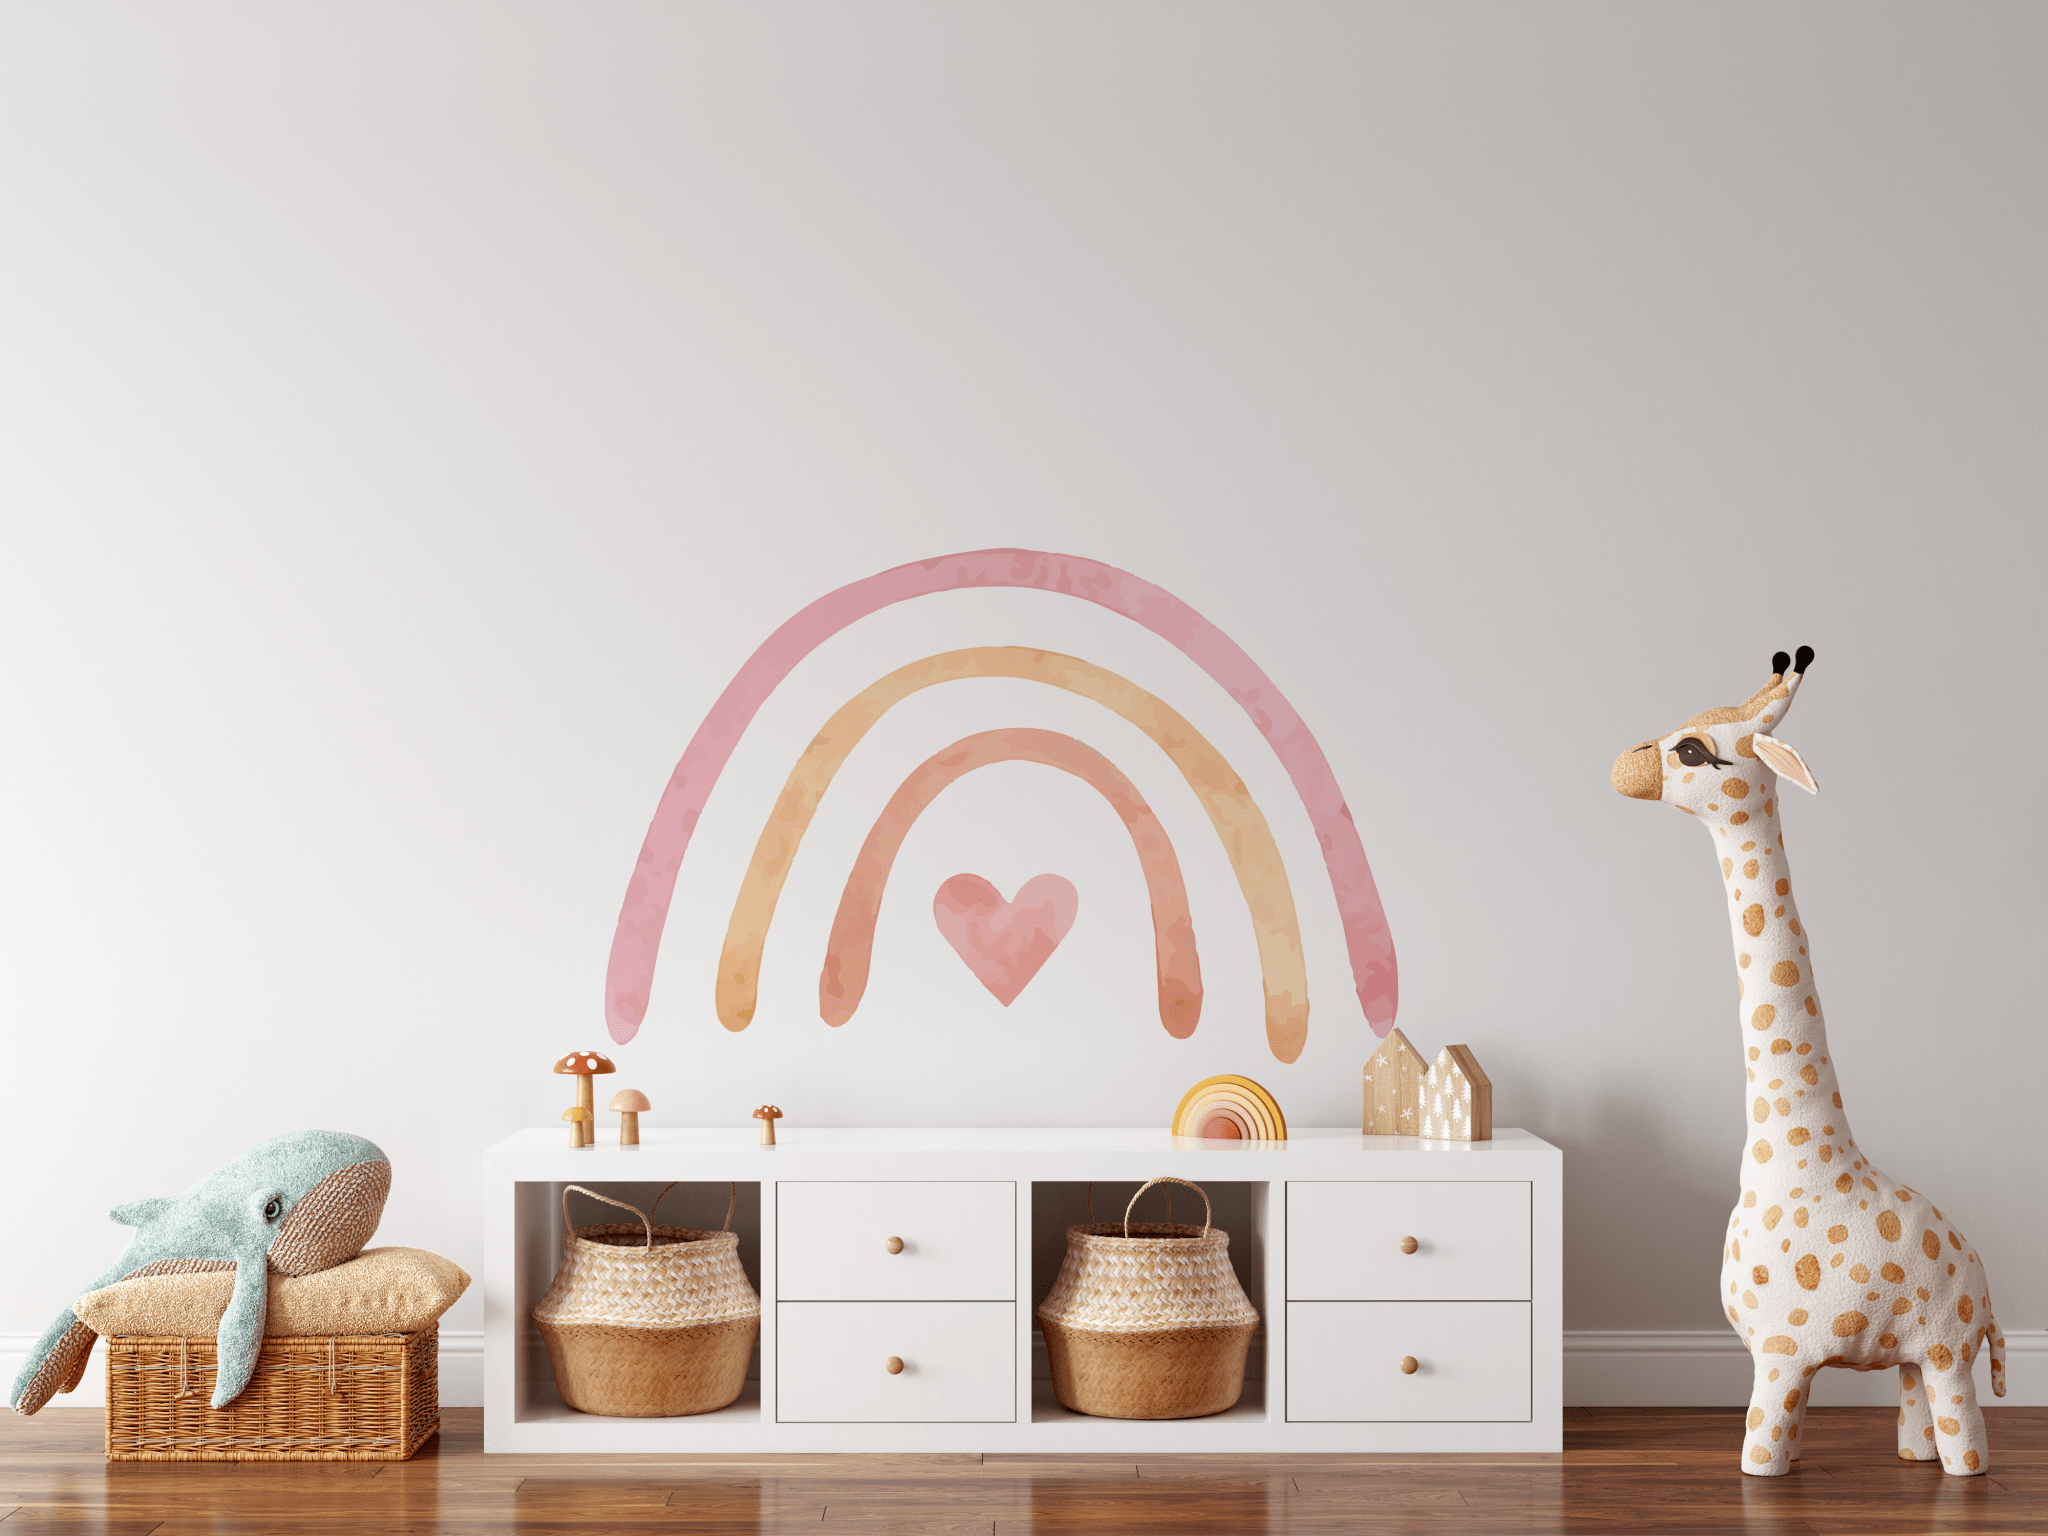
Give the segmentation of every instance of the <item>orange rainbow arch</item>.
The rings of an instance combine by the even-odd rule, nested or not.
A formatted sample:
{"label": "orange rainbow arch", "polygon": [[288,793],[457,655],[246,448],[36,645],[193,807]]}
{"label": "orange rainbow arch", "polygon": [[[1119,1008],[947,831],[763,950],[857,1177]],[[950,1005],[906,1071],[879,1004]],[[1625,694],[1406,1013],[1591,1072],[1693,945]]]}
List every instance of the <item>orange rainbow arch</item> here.
{"label": "orange rainbow arch", "polygon": [[1308,992],[1297,914],[1283,862],[1265,817],[1226,759],[1191,723],[1156,696],[1115,673],[1073,656],[1018,647],[974,647],[926,657],[881,678],[834,713],[793,767],[765,825],[738,894],[724,943],[715,994],[717,1016],[728,1031],[745,1030],[756,1010],[761,959],[770,922],[800,843],[831,780],[862,737],[895,703],[927,687],[964,678],[1010,678],[1044,683],[1103,704],[1143,731],[1166,753],[1200,800],[1230,862],[1248,906],[1261,963],[1268,1046],[1283,1063],[1297,1060],[1307,1040]]}
{"label": "orange rainbow arch", "polygon": [[1235,1075],[1220,1075],[1203,1080],[1190,1089],[1177,1108],[1171,1124],[1172,1135],[1214,1139],[1265,1141],[1288,1140],[1285,1118],[1276,1100],[1264,1087],[1249,1078]]}
{"label": "orange rainbow arch", "polygon": [[905,779],[876,820],[855,861],[834,920],[819,984],[821,1018],[833,1027],[846,1023],[860,1005],[870,972],[875,927],[887,881],[905,836],[937,796],[960,778],[986,765],[1022,760],[1059,769],[1088,782],[1118,814],[1130,836],[1146,881],[1153,918],[1159,1014],[1166,1031],[1177,1039],[1192,1035],[1200,1018],[1202,991],[1198,954],[1185,883],[1168,834],[1135,786],[1107,758],[1069,735],[1033,728],[990,730],[961,739],[929,758]]}

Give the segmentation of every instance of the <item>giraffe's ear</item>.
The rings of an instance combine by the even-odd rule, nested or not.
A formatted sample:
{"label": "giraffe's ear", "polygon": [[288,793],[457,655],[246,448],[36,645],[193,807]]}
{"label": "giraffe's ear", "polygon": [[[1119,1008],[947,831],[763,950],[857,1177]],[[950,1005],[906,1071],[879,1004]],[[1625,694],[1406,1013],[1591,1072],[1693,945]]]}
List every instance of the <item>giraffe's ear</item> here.
{"label": "giraffe's ear", "polygon": [[1817,781],[1797,751],[1788,744],[1769,736],[1759,734],[1754,737],[1752,743],[1757,756],[1782,777],[1811,793],[1817,793]]}

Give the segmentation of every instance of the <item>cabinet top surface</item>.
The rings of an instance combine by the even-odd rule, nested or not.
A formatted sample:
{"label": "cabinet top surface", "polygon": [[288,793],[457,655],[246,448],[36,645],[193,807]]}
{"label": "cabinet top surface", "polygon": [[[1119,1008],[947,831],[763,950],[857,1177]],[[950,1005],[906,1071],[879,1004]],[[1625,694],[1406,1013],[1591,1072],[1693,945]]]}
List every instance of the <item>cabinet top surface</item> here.
{"label": "cabinet top surface", "polygon": [[[1094,1171],[1097,1162],[1163,1161],[1153,1172],[1182,1171],[1193,1161],[1211,1179],[1332,1178],[1528,1178],[1528,1169],[1502,1160],[1561,1158],[1558,1148],[1519,1128],[1498,1128],[1490,1141],[1466,1143],[1363,1134],[1352,1128],[1294,1127],[1285,1142],[1248,1142],[1175,1136],[1163,1128],[982,1128],[778,1127],[776,1146],[759,1146],[757,1127],[681,1128],[643,1125],[639,1147],[619,1147],[616,1126],[600,1126],[595,1147],[574,1149],[560,1126],[519,1130],[489,1149],[489,1158],[514,1179],[653,1178],[683,1167],[724,1177],[845,1177],[851,1174],[938,1179],[999,1175],[1001,1164],[1028,1161],[1041,1176],[1116,1177],[1114,1170]],[[900,1163],[921,1169],[910,1174],[886,1165]]]}

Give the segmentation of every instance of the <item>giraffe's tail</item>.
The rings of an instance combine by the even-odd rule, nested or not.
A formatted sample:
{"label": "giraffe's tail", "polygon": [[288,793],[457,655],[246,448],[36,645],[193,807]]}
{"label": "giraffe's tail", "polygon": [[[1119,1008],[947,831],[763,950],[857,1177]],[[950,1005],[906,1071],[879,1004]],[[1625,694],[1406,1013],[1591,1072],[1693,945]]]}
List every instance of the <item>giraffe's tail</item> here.
{"label": "giraffe's tail", "polygon": [[1993,1393],[1998,1397],[2006,1396],[2006,1338],[1993,1315],[1988,1330],[1988,1340],[1990,1352],[1990,1376]]}

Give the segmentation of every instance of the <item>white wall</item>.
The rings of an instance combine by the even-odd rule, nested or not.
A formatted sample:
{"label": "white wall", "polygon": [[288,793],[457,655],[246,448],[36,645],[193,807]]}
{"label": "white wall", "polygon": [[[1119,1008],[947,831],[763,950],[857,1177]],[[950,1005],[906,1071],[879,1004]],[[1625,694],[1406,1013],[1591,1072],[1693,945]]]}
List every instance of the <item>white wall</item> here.
{"label": "white wall", "polygon": [[[371,1135],[398,1164],[383,1240],[435,1247],[477,1270],[485,1144],[560,1107],[549,1058],[605,1039],[599,1001],[612,924],[655,798],[705,708],[767,631],[814,595],[903,560],[1002,543],[1080,552],[1139,572],[1191,602],[1244,645],[1310,721],[1350,798],[1400,946],[1404,1027],[1424,1045],[1469,1040],[1497,1083],[1496,1113],[1568,1148],[1568,1329],[1713,1331],[1716,1253],[1744,1137],[1740,1050],[1717,871],[1697,829],[1608,788],[1617,750],[1758,685],[1770,651],[1808,641],[1821,653],[1789,729],[1826,788],[1790,808],[1803,895],[1859,1138],[1887,1169],[1933,1194],[1984,1252],[2007,1329],[2048,1327],[2047,1178],[2030,1136],[2042,1080],[2043,626],[2048,13],[2028,7],[570,6],[13,7],[0,16],[0,1023],[4,1038],[4,1229],[39,1235],[36,1264],[0,1264],[0,1334],[36,1331],[122,1243],[109,1204],[180,1188],[258,1137],[315,1124]],[[1004,1014],[949,1058],[946,1120],[1153,1121],[1202,1070],[1252,1071],[1301,1123],[1349,1121],[1368,1037],[1341,988],[1317,1004],[1325,1070],[1279,1069],[1250,1035],[1205,1034],[1230,1069],[1152,1036],[1106,1071],[1083,1037]],[[665,968],[666,1019],[616,1054],[678,1119],[722,1119],[768,1096],[811,1125],[908,1117],[893,1045],[802,1077],[812,1036],[726,1036]]]}

